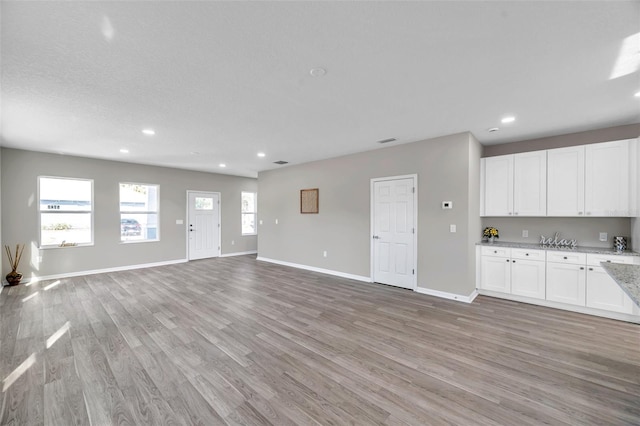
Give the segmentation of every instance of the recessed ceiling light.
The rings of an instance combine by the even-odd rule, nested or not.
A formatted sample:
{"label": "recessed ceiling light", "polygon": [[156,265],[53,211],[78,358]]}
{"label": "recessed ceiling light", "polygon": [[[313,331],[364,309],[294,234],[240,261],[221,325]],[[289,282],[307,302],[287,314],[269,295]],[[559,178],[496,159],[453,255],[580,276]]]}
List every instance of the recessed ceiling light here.
{"label": "recessed ceiling light", "polygon": [[220,162],[219,167],[224,168],[226,167],[226,164],[222,163],[221,164]]}
{"label": "recessed ceiling light", "polygon": [[321,77],[325,75],[327,71],[323,68],[319,67],[317,68],[312,68],[310,71],[310,75],[314,77]]}
{"label": "recessed ceiling light", "polygon": [[127,149],[123,148],[119,150],[121,154],[122,153],[124,154],[129,153],[129,150]]}
{"label": "recessed ceiling light", "polygon": [[640,97],[640,91],[639,91],[635,93],[634,96],[636,97]]}
{"label": "recessed ceiling light", "polygon": [[266,156],[267,155],[263,152],[259,152],[258,154],[257,152],[257,156],[262,158]]}
{"label": "recessed ceiling light", "polygon": [[387,139],[382,140],[378,141],[377,142],[377,143],[382,144],[388,143],[396,141],[396,139],[394,138],[389,138]]}
{"label": "recessed ceiling light", "polygon": [[198,155],[201,153],[196,151],[191,151],[190,154],[193,155]]}
{"label": "recessed ceiling light", "polygon": [[507,123],[511,123],[515,121],[515,117],[513,116],[508,116],[503,118],[502,118],[501,122],[506,124]]}
{"label": "recessed ceiling light", "polygon": [[486,130],[489,132],[494,132],[499,131],[499,128],[495,127],[493,127]]}
{"label": "recessed ceiling light", "polygon": [[143,134],[151,136],[155,135],[155,131],[152,129],[143,129],[142,132]]}

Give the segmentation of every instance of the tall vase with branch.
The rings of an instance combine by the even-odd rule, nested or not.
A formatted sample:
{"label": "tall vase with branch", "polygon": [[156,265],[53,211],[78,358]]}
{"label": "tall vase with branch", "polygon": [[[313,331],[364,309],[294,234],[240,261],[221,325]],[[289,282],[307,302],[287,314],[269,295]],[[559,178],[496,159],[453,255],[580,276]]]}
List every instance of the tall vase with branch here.
{"label": "tall vase with branch", "polygon": [[22,274],[17,271],[23,252],[25,244],[17,244],[15,250],[15,255],[9,246],[5,244],[5,249],[12,269],[10,273],[6,275],[6,279],[9,286],[19,284],[22,278]]}

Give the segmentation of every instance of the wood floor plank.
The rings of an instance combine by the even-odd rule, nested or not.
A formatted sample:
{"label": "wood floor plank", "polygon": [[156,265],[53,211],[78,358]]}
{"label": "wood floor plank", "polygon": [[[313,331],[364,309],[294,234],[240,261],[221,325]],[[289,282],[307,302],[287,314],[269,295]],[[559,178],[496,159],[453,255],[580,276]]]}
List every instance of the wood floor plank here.
{"label": "wood floor plank", "polygon": [[402,289],[359,282],[257,261],[253,255],[203,260],[168,266],[39,282],[0,291],[0,425],[135,424],[224,425],[427,425],[640,425],[640,325],[481,296],[469,304],[422,295]]}

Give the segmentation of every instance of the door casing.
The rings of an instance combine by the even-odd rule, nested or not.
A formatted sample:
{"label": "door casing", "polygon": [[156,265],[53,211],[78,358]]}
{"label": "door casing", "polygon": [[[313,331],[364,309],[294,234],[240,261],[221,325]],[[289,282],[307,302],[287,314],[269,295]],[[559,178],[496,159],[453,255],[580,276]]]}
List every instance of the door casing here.
{"label": "door casing", "polygon": [[217,220],[219,225],[218,236],[218,246],[220,247],[217,258],[222,255],[221,248],[221,236],[222,232],[221,213],[222,206],[221,193],[213,191],[187,190],[186,193],[186,219],[184,224],[185,226],[186,250],[186,255],[185,257],[189,262],[190,258],[189,226],[190,214],[190,194],[195,193],[214,194],[218,196],[219,205],[218,210],[218,216]]}

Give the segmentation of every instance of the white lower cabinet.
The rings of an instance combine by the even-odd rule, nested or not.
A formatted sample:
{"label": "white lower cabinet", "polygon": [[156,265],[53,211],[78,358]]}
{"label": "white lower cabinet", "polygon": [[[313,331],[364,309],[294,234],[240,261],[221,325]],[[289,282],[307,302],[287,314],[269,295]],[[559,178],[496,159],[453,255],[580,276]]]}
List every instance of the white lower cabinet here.
{"label": "white lower cabinet", "polygon": [[509,293],[511,289],[510,288],[511,277],[510,268],[510,259],[508,258],[488,256],[483,256],[482,259],[481,269],[482,273],[481,280],[481,288],[488,290],[500,292]]}
{"label": "white lower cabinet", "polygon": [[586,279],[585,266],[567,263],[547,263],[546,274],[546,300],[574,305],[585,306],[586,290]]}
{"label": "white lower cabinet", "polygon": [[545,299],[545,262],[528,260],[512,259],[511,270],[511,293],[517,295],[540,299]]}
{"label": "white lower cabinet", "polygon": [[[611,317],[612,313],[637,316],[640,312],[631,299],[600,265],[601,262],[610,262],[634,264],[640,264],[640,257],[572,252],[536,250],[528,250],[517,248],[493,247],[482,246],[480,250],[480,289],[490,291],[490,295],[498,296],[501,294],[525,297],[529,299],[537,299],[566,305],[567,310],[573,306],[582,308],[581,312]],[[559,308],[563,305],[551,305]]]}

